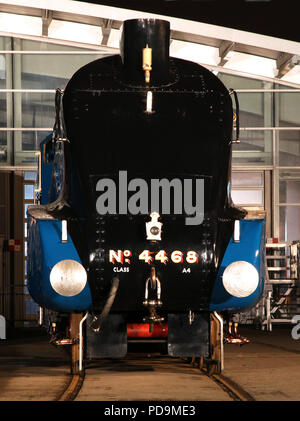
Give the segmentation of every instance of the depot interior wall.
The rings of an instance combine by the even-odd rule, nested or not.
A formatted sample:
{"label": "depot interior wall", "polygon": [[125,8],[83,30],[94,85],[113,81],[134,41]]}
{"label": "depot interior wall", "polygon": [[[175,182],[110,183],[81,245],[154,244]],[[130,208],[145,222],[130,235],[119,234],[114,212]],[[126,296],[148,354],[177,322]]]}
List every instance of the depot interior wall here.
{"label": "depot interior wall", "polygon": [[[48,135],[54,122],[55,112],[54,101],[54,89],[59,88],[63,89],[72,75],[77,69],[91,61],[109,55],[105,52],[98,54],[80,54],[84,49],[80,47],[56,44],[11,37],[0,37],[0,48],[7,51],[40,52],[35,54],[0,54],[0,88],[5,89],[22,89],[53,90],[53,92],[32,92],[0,93],[0,127],[9,127],[26,128],[26,131],[0,131],[0,166],[35,166],[35,151],[39,149],[39,142]],[[289,174],[299,179],[300,159],[300,130],[293,129],[300,127],[299,93],[239,92],[241,136],[241,144],[233,146],[233,169],[274,169],[275,185],[273,194],[274,228],[272,235],[277,236],[285,234],[283,240],[289,240],[292,230],[288,227],[297,226],[288,220],[288,215],[295,215],[296,210],[286,209],[279,194],[279,168],[283,166],[292,167]],[[218,76],[228,88],[254,90],[268,90],[276,88],[283,89],[285,85],[280,85],[258,78],[251,78],[219,72]],[[290,126],[293,130],[273,131],[272,128],[286,128]],[[52,54],[53,50],[59,54]],[[280,177],[285,177],[283,172]],[[289,184],[288,189],[293,188]]]}
{"label": "depot interior wall", "polygon": [[[217,75],[228,88],[239,89],[263,89],[269,87],[268,83],[261,80],[241,77],[234,75],[227,74],[223,73]],[[255,93],[251,94],[239,94],[239,103],[241,112],[251,113],[258,116],[263,116],[264,112],[264,104],[263,100],[264,94],[262,93]],[[247,86],[247,88],[244,87]]]}
{"label": "depot interior wall", "polygon": [[[299,174],[296,170],[300,164],[300,130],[274,132],[265,128],[296,128],[300,126],[299,93],[239,92],[241,128],[246,130],[241,130],[241,144],[233,146],[233,168],[278,168],[282,166],[292,167],[290,171],[298,179]],[[64,88],[68,80],[77,69],[91,61],[108,55],[108,53],[94,54],[63,54],[71,51],[75,52],[82,52],[84,48],[11,37],[0,37],[0,49],[10,51],[37,51],[41,54],[0,54],[0,88],[5,89],[37,89],[42,90]],[[8,132],[0,131],[0,166],[35,166],[34,152],[39,149],[39,142],[50,132],[45,129],[53,127],[55,113],[54,104],[54,93],[42,92],[36,93],[28,92],[0,93],[0,127],[26,128],[26,131]],[[227,87],[241,90],[257,89],[268,90],[276,88],[284,89],[284,85],[280,85],[257,78],[255,79],[219,72],[218,76]],[[284,204],[281,197],[276,198],[276,190],[273,197],[277,207]],[[286,217],[279,217],[279,207],[277,221],[286,225]],[[281,233],[291,231],[284,229],[279,229]],[[279,178],[274,185],[279,186]],[[55,51],[59,54],[46,54]],[[276,170],[273,176],[277,177]],[[285,215],[291,214],[289,210]],[[290,239],[288,234],[285,239]]]}
{"label": "depot interior wall", "polygon": [[[50,132],[55,119],[54,91],[57,87],[63,89],[74,72],[87,63],[110,54],[106,52],[86,54],[79,53],[89,51],[80,47],[44,42],[6,36],[0,38],[0,50],[8,53],[0,53],[0,89],[18,89],[23,92],[0,92],[0,129],[15,128],[16,131],[0,130],[0,169],[11,168],[9,171],[0,171],[0,202],[0,235],[2,242],[16,236],[22,240],[22,251],[12,256],[8,254],[2,255],[2,262],[5,262],[5,289],[0,277],[0,296],[5,302],[8,318],[13,310],[15,320],[24,318],[28,321],[32,317],[36,317],[37,307],[28,309],[33,304],[26,287],[26,206],[33,201],[32,193],[28,197],[24,192],[25,185],[33,183],[32,169],[36,168],[35,152],[39,150],[39,144]],[[300,240],[300,93],[270,92],[265,90],[286,88],[269,80],[219,72],[218,77],[222,80],[226,87],[241,90],[263,90],[263,92],[239,92],[241,136],[241,144],[233,144],[233,195],[238,205],[247,205],[244,200],[253,201],[250,205],[262,208],[266,207],[269,218],[268,235],[278,237],[283,241]],[[15,292],[14,303],[8,297],[6,289],[13,287]],[[36,54],[10,53],[17,51],[32,51]],[[11,201],[16,207],[15,213],[10,212]],[[18,171],[10,171],[17,167],[22,168]],[[11,266],[16,267],[12,275]],[[40,92],[27,92],[32,89]],[[14,224],[9,222],[14,217]]]}
{"label": "depot interior wall", "polygon": [[[42,55],[24,54],[22,57],[22,71],[24,74],[37,75],[38,79],[42,75],[50,78],[61,79],[62,85],[55,87],[64,88],[65,84],[78,69],[91,61],[95,60],[106,55],[104,54],[79,55],[73,54],[67,55],[51,54],[47,56],[47,54]],[[47,44],[47,48],[45,50],[45,43],[30,40],[14,39],[14,49],[24,51],[35,51],[39,47],[40,51],[53,51],[58,52],[71,51],[83,51],[82,48],[69,47],[56,44]],[[46,84],[50,90],[53,86],[50,81]],[[45,84],[44,87],[46,89]]]}

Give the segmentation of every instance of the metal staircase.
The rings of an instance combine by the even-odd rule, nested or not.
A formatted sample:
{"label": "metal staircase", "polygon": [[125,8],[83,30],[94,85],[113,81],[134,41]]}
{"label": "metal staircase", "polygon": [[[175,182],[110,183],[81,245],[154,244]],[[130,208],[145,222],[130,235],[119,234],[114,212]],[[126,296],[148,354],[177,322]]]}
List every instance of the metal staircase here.
{"label": "metal staircase", "polygon": [[297,296],[299,289],[298,281],[299,273],[299,262],[300,242],[295,242],[291,243],[279,242],[275,239],[270,239],[266,245],[266,270],[268,277],[266,283],[264,297],[262,298],[263,304],[262,309],[263,313],[260,316],[262,320],[262,329],[267,328],[271,332],[273,323],[292,323],[292,319],[295,314],[299,313],[300,309],[300,304]]}
{"label": "metal staircase", "polygon": [[279,243],[277,239],[268,239],[266,246],[266,277],[264,293],[261,299],[255,307],[245,312],[238,313],[233,316],[232,320],[240,324],[252,324],[259,329],[272,331],[272,325],[279,323],[292,323],[293,316],[300,314],[300,282],[299,284],[300,269],[299,265],[300,261],[300,242],[287,243],[283,242]]}

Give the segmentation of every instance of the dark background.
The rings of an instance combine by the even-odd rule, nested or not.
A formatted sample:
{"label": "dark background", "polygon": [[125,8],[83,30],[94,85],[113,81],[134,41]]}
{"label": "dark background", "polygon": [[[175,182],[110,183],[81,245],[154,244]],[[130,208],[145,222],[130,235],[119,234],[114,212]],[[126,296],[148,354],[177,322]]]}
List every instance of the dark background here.
{"label": "dark background", "polygon": [[300,42],[300,10],[298,1],[262,0],[105,0],[101,1],[91,0],[85,0],[89,3],[99,4],[166,15],[237,29],[285,39]]}

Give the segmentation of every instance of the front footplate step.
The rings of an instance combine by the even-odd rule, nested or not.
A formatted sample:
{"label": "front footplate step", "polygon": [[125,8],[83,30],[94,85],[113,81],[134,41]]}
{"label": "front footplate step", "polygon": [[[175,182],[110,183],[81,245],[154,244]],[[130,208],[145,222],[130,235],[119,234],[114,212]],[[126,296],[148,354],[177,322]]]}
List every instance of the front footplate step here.
{"label": "front footplate step", "polygon": [[208,376],[209,375],[218,374],[216,373],[221,373],[221,365],[220,361],[212,359],[204,359],[204,365],[206,368]]}
{"label": "front footplate step", "polygon": [[168,355],[176,357],[209,357],[209,346],[210,316],[208,312],[195,313],[192,321],[190,320],[188,311],[187,313],[168,314]]}
{"label": "front footplate step", "polygon": [[103,322],[102,326],[99,332],[95,332],[90,326],[93,318],[89,315],[87,322],[86,334],[87,340],[87,346],[86,357],[87,359],[110,358],[123,358],[127,353],[127,326],[123,315],[119,314],[109,314]]}

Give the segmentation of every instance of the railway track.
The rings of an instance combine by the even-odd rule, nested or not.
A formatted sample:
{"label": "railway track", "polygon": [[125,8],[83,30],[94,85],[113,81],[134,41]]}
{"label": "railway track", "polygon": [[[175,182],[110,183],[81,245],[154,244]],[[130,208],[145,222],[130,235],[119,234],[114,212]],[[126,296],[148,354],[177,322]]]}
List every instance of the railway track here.
{"label": "railway track", "polygon": [[198,368],[205,374],[213,380],[228,393],[228,395],[232,397],[234,401],[254,401],[255,399],[246,391],[239,385],[231,379],[221,374],[210,374],[208,368],[202,363],[200,358],[192,359],[190,363],[193,367]]}
{"label": "railway track", "polygon": [[[258,337],[252,338],[249,353],[239,352],[235,346],[228,351],[226,365],[228,376],[209,373],[198,360],[185,361],[169,357],[154,349],[149,351],[147,346],[143,352],[130,353],[122,360],[100,360],[86,363],[84,376],[70,375],[70,353],[65,353],[61,347],[57,348],[49,345],[48,340],[2,342],[0,348],[0,382],[1,386],[0,401],[39,401],[149,401],[178,401],[179,397],[183,401],[246,401],[266,399],[270,400],[279,399],[299,400],[299,351],[297,343],[288,342],[289,337],[286,335],[284,340],[271,344]],[[264,367],[267,354],[269,363],[268,367]],[[281,361],[287,362],[284,368],[280,368]],[[246,392],[251,384],[251,395]],[[146,388],[145,392],[141,394],[142,388]],[[166,394],[168,388],[172,393]],[[274,352],[268,355],[273,348]]]}
{"label": "railway track", "polygon": [[75,374],[71,375],[71,378],[69,384],[67,384],[66,388],[63,392],[58,398],[57,400],[60,401],[71,401],[75,400],[81,388],[84,381],[85,374],[83,370],[83,372],[81,375]]}
{"label": "railway track", "polygon": [[232,380],[220,374],[215,374],[211,376],[228,394],[233,397],[233,400],[238,401],[254,401],[255,399],[239,385]]}
{"label": "railway track", "polygon": [[[196,361],[173,359],[166,357],[161,357],[150,359],[145,355],[146,361],[139,357],[134,356],[124,360],[120,363],[115,362],[110,364],[107,360],[100,361],[90,367],[81,375],[76,374],[70,377],[70,381],[66,389],[57,400],[62,401],[85,400],[94,400],[90,393],[95,393],[89,388],[103,387],[106,382],[102,383],[104,377],[109,376],[119,376],[128,373],[127,384],[131,382],[138,382],[135,376],[131,376],[133,372],[141,373],[144,369],[145,373],[153,372],[152,378],[145,378],[145,382],[152,383],[153,388],[157,388],[160,382],[160,375],[162,374],[167,377],[173,369],[175,375],[182,376],[187,370],[186,383],[186,387],[189,387],[188,380],[190,377],[192,388],[199,387],[198,399],[203,401],[208,400],[215,400],[216,392],[219,388],[220,400],[241,401],[254,401],[254,398],[239,385],[229,378],[219,374],[211,374]],[[128,397],[122,399],[122,391],[118,396],[118,389],[108,396],[106,393],[102,395],[100,390],[97,400],[102,401],[112,400],[113,396],[116,400],[143,400],[139,394],[138,398],[130,398],[130,391]],[[171,398],[167,394],[163,400],[179,400],[180,391],[175,392],[176,398]],[[209,389],[212,396],[208,397],[207,392],[203,395],[201,388]],[[105,389],[111,389],[111,384],[106,384]],[[170,381],[170,387],[172,387],[172,376],[166,381]],[[123,381],[120,377],[119,381],[121,390]],[[220,394],[220,388],[227,396]],[[193,398],[185,400],[196,400],[194,393]]]}

